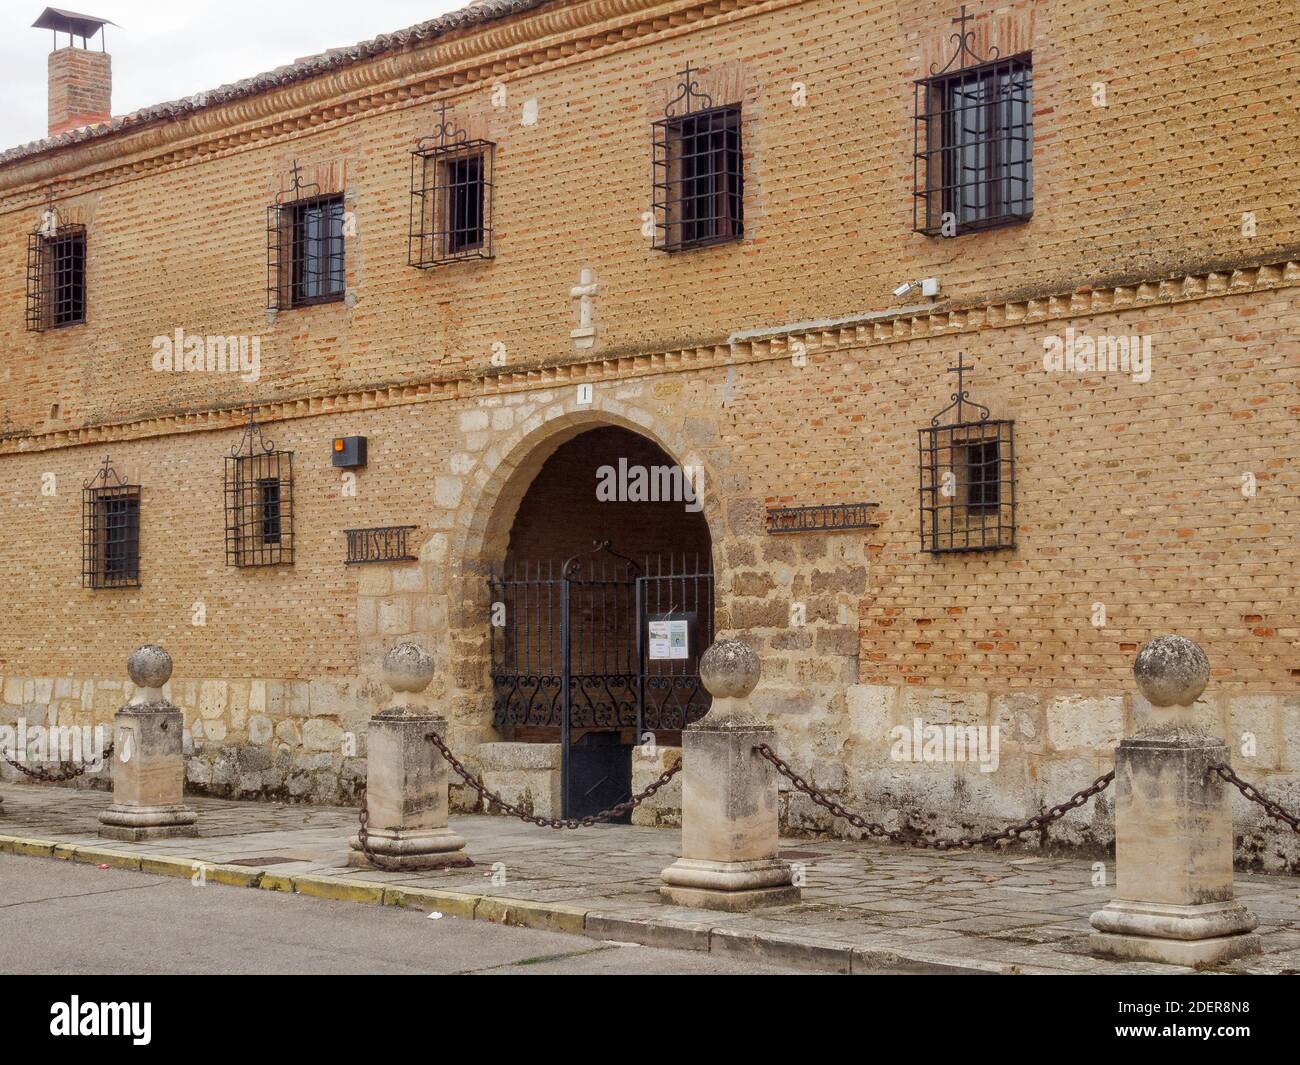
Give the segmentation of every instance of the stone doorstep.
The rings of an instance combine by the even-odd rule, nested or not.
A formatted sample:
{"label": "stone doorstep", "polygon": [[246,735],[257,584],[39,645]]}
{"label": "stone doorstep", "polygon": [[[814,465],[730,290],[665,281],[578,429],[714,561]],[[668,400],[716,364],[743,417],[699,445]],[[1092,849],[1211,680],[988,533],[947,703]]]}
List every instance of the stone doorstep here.
{"label": "stone doorstep", "polygon": [[942,969],[953,973],[1028,972],[1028,968],[1003,965],[975,959],[961,960],[908,950],[881,950],[763,931],[727,927],[724,921],[601,911],[563,903],[542,902],[396,884],[339,876],[276,874],[264,869],[226,865],[200,859],[129,853],[95,846],[0,835],[0,853],[68,860],[154,874],[190,878],[201,868],[210,882],[228,886],[256,888],[350,902],[377,903],[514,926],[578,934],[605,941],[627,942],[661,948],[704,951],[840,974]]}

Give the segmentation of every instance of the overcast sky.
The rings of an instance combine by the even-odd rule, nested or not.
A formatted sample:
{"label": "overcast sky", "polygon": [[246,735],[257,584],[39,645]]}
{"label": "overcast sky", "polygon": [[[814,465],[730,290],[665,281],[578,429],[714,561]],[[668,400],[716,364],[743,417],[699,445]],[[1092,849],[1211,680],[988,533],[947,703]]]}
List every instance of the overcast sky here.
{"label": "overcast sky", "polygon": [[[334,47],[344,46],[407,27],[468,5],[466,0],[130,0],[65,0],[55,5],[119,24],[107,27],[107,51],[112,55],[114,116],[216,87]],[[47,134],[47,56],[52,47],[52,33],[30,27],[46,6],[36,0],[5,0],[0,7],[0,70],[4,70],[4,108],[0,110],[0,150],[42,138]]]}

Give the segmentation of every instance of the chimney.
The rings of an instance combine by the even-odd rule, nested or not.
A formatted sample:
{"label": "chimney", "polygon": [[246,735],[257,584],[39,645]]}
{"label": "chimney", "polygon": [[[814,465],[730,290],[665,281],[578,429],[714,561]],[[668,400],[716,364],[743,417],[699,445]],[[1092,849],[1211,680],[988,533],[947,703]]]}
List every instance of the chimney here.
{"label": "chimney", "polygon": [[[109,122],[111,118],[111,58],[104,49],[103,26],[112,23],[107,20],[54,8],[47,8],[32,26],[53,30],[54,48],[48,58],[48,134],[52,136],[82,127]],[[89,39],[100,35],[100,50],[90,50]],[[60,48],[60,33],[67,34],[67,45]],[[77,46],[73,40],[81,37],[81,45]]]}

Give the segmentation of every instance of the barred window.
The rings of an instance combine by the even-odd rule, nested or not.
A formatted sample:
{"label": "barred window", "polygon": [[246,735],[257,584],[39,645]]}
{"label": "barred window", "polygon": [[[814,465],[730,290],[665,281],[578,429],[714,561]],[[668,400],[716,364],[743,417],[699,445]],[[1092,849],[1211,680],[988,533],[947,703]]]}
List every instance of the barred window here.
{"label": "barred window", "polygon": [[27,330],[38,331],[84,323],[86,319],[86,232],[84,226],[58,224],[55,218],[47,215],[47,222],[28,237]]}
{"label": "barred window", "polygon": [[996,550],[1015,546],[1014,422],[990,417],[988,408],[970,400],[964,386],[964,373],[970,368],[960,354],[958,366],[951,369],[958,374],[958,385],[951,404],[931,420],[931,425],[919,431],[920,530],[923,550],[934,553]]}
{"label": "barred window", "polygon": [[[679,94],[666,108],[665,117],[653,124],[655,249],[676,251],[741,239],[744,235],[743,202],[743,162],[741,108],[737,105],[713,106],[711,97],[699,91],[689,66],[683,71]],[[675,114],[679,108],[687,113]]]}
{"label": "barred window", "polygon": [[440,120],[434,134],[421,140],[412,153],[410,219],[408,265],[426,268],[462,260],[492,257],[492,219],[494,143],[471,138],[448,117],[445,103],[440,109]]}
{"label": "barred window", "polygon": [[251,416],[243,437],[226,459],[225,492],[226,536],[226,559],[228,566],[251,567],[290,564],[294,562],[292,452],[279,450],[263,439],[261,430]]}
{"label": "barred window", "polygon": [[991,61],[982,61],[972,51],[973,30],[961,33],[959,47],[947,67],[916,83],[914,138],[914,230],[930,235],[950,236],[1029,220],[1033,212],[1032,163],[1032,67],[1029,53],[1002,60],[994,47]]}
{"label": "barred window", "polygon": [[267,278],[268,308],[281,310],[341,300],[346,292],[344,233],[344,200],[341,194],[320,195],[316,184],[302,182],[300,169],[295,163],[291,188],[282,193],[268,209],[268,274]]}
{"label": "barred window", "polygon": [[282,506],[281,481],[278,476],[273,478],[262,478],[258,480],[260,518],[260,525],[254,532],[254,538],[264,544],[280,544],[282,539],[281,535],[282,521]]}
{"label": "barred window", "polygon": [[292,211],[292,306],[298,306],[343,298],[345,287],[343,222],[343,196],[331,196],[294,204]]}
{"label": "barred window", "polygon": [[99,474],[83,486],[82,529],[82,585],[88,588],[140,587],[139,547],[141,486],[123,482],[107,458]]}
{"label": "barred window", "polygon": [[997,509],[1001,499],[1001,473],[1000,442],[996,439],[971,440],[963,445],[964,451],[963,457],[966,468],[966,482],[968,489],[966,503],[968,510]]}

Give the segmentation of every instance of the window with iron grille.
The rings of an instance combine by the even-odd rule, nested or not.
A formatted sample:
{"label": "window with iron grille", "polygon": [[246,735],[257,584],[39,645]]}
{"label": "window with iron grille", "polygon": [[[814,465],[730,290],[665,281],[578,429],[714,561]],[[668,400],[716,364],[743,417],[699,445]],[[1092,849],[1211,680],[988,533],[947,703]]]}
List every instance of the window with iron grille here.
{"label": "window with iron grille", "polygon": [[28,251],[27,306],[26,324],[29,331],[42,331],[86,322],[86,229],[81,225],[60,223],[56,211],[47,211],[40,228],[29,235]]}
{"label": "window with iron grille", "polygon": [[97,589],[141,586],[139,556],[141,485],[127,483],[118,476],[107,456],[99,473],[83,486],[82,527],[82,587]]}
{"label": "window with iron grille", "polygon": [[1032,160],[1032,67],[1029,53],[1001,59],[995,46],[986,61],[971,50],[975,31],[964,28],[970,18],[963,7],[960,32],[953,37],[959,46],[947,66],[916,82],[914,136],[914,230],[929,235],[950,236],[1027,221],[1033,214]]}
{"label": "window with iron grille", "polygon": [[964,386],[964,354],[959,354],[958,365],[950,369],[958,375],[957,391],[952,394],[952,403],[932,419],[929,427],[919,430],[920,527],[923,550],[934,553],[997,550],[1015,546],[1015,487],[1014,422],[990,417],[988,408],[970,401]]}
{"label": "window with iron grille", "polygon": [[320,194],[316,183],[302,182],[300,169],[295,162],[292,172],[292,186],[277,197],[277,202],[268,208],[268,308],[280,310],[342,300],[346,293],[344,233],[344,203],[342,194]]}
{"label": "window with iron grille", "polygon": [[261,430],[250,411],[250,420],[241,441],[232,449],[225,462],[226,561],[229,566],[248,567],[292,564],[294,560],[292,452],[279,450],[263,439]]}
{"label": "window with iron grille", "polygon": [[408,263],[414,267],[427,268],[468,259],[492,258],[492,224],[494,143],[480,139],[472,139],[448,117],[446,105],[442,105],[436,133],[421,140],[412,154]]}
{"label": "window with iron grille", "polygon": [[682,73],[678,95],[666,106],[664,118],[652,124],[654,181],[655,249],[674,251],[737,240],[744,237],[743,202],[743,162],[741,112],[739,105],[714,106],[711,96],[700,91],[689,63]]}

